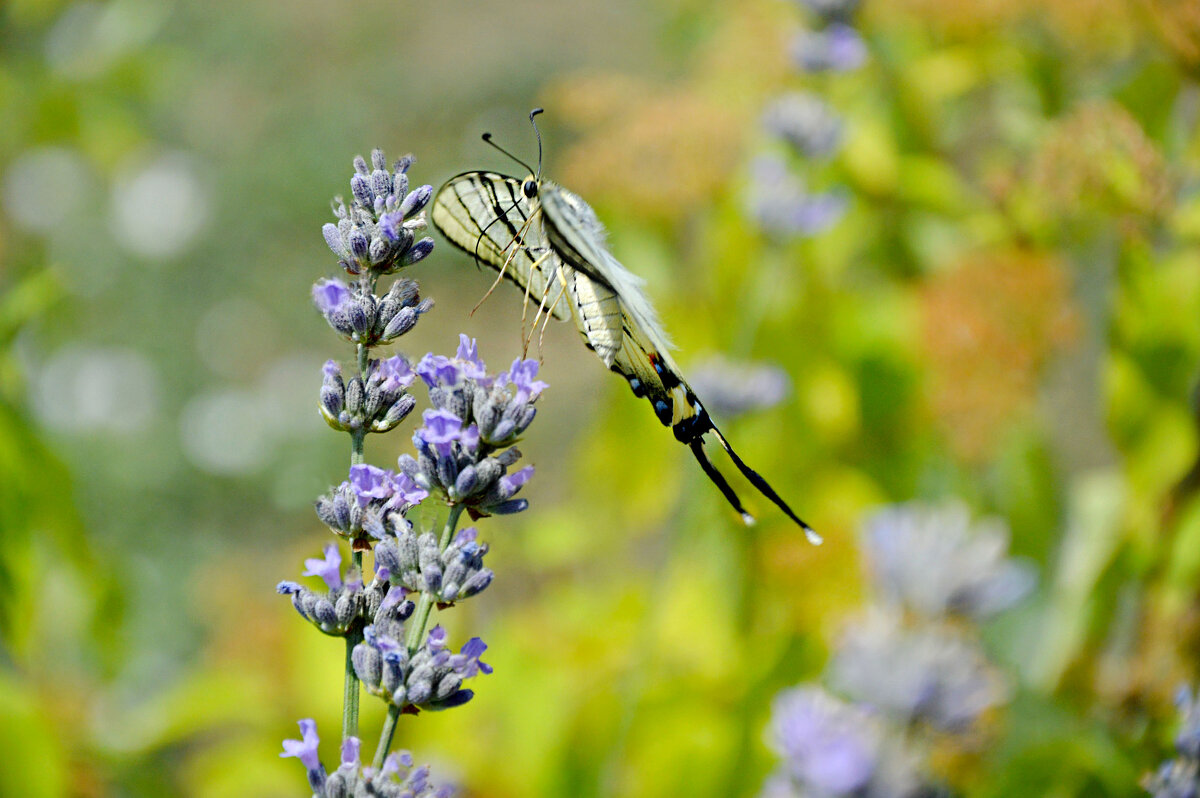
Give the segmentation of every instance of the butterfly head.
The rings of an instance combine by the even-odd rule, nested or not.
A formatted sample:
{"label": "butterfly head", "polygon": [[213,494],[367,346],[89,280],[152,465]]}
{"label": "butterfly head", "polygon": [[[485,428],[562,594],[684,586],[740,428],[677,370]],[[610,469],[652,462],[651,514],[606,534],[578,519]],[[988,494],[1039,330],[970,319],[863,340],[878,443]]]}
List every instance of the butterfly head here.
{"label": "butterfly head", "polygon": [[522,183],[522,192],[526,198],[532,199],[537,196],[539,187],[537,178],[533,175],[528,175]]}

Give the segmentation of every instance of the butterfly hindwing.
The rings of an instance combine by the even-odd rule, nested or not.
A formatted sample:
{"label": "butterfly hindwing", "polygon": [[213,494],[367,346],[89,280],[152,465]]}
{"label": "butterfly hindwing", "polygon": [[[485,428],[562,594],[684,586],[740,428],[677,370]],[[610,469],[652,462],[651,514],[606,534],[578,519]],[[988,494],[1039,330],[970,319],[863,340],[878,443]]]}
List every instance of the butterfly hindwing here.
{"label": "butterfly hindwing", "polygon": [[554,271],[560,262],[546,244],[533,202],[522,194],[520,180],[493,172],[476,171],[463,173],[452,178],[439,189],[432,205],[431,220],[452,244],[505,275],[536,303],[544,297],[552,315],[562,321],[571,317],[566,297],[560,295],[561,283]]}

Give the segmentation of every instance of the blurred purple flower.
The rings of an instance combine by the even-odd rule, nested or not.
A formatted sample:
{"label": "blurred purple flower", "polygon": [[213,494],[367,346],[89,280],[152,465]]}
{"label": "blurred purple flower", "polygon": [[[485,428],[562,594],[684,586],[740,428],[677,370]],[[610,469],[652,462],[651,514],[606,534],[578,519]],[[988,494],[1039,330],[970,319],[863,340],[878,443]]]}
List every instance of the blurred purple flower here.
{"label": "blurred purple flower", "polygon": [[807,192],[802,181],[788,170],[786,163],[774,156],[762,156],[753,163],[749,193],[748,209],[750,214],[765,231],[777,235],[815,235],[827,229],[843,215],[849,200],[842,194],[812,194]]}
{"label": "blurred purple flower", "polygon": [[879,512],[867,523],[863,537],[873,582],[888,600],[930,618],[957,613],[979,621],[1010,607],[1032,591],[1036,576],[1030,564],[1007,558],[1009,535],[1004,523],[995,519],[972,523],[966,505],[950,503],[936,508],[917,504],[892,506]]}
{"label": "blurred purple flower", "polygon": [[821,30],[807,30],[799,32],[793,39],[790,49],[791,57],[798,67],[807,72],[836,71],[847,71],[855,69],[863,64],[867,55],[867,48],[861,37],[855,29],[842,23],[833,23]]}
{"label": "blurred purple flower", "polygon": [[843,132],[843,121],[826,102],[812,92],[791,92],[778,98],[767,107],[763,114],[763,123],[768,131],[784,139],[801,154],[810,158],[819,158],[831,155],[841,144]]}
{"label": "blurred purple flower", "polygon": [[877,609],[850,624],[843,633],[830,668],[830,685],[860,702],[878,709],[904,724],[922,720],[944,731],[962,731],[973,724],[983,712],[1007,699],[1007,690],[1000,673],[987,660],[977,643],[949,626],[938,624],[908,629],[898,613]]}
{"label": "blurred purple flower", "polygon": [[1175,746],[1178,757],[1163,763],[1154,774],[1146,777],[1141,786],[1155,798],[1197,798],[1200,794],[1200,703],[1190,688],[1184,687],[1179,690],[1176,701],[1182,720],[1182,726],[1175,739]]}
{"label": "blurred purple flower", "polygon": [[913,794],[918,781],[910,758],[897,749],[889,747],[877,718],[867,710],[841,701],[821,688],[808,686],[784,691],[774,699],[768,742],[784,759],[780,774],[767,783],[772,795],[786,795],[785,788],[790,786],[794,795],[899,797]]}
{"label": "blurred purple flower", "polygon": [[703,396],[705,409],[717,417],[732,417],[772,407],[782,402],[791,390],[791,379],[783,369],[775,365],[733,361],[717,355],[690,369],[690,382],[698,395]]}

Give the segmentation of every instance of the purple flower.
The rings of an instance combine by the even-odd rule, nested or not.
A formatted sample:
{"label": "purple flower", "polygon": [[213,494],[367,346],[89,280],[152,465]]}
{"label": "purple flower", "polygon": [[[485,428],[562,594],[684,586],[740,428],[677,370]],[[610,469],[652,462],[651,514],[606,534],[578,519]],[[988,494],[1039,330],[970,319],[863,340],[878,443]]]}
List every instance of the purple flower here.
{"label": "purple flower", "polygon": [[479,659],[488,647],[479,637],[474,637],[464,644],[459,654],[451,658],[450,665],[465,678],[475,677],[478,673],[491,674],[494,669],[488,664]]}
{"label": "purple flower", "polygon": [[[391,474],[390,487],[394,495],[389,503],[401,510],[417,505],[429,495],[428,491],[418,485],[406,473]],[[398,505],[406,505],[401,507]]]}
{"label": "purple flower", "polygon": [[404,215],[398,211],[393,211],[382,214],[379,218],[379,229],[388,240],[392,242],[399,242],[405,238]]}
{"label": "purple flower", "polygon": [[393,638],[385,634],[379,633],[373,624],[364,628],[364,639],[366,644],[378,649],[382,654],[406,653],[407,649],[403,645]]}
{"label": "purple flower", "polygon": [[428,444],[434,447],[443,455],[449,455],[451,443],[460,439],[462,434],[462,420],[456,415],[448,411],[430,409],[423,412],[423,427],[417,430],[415,435]]}
{"label": "purple flower", "polygon": [[428,353],[420,360],[415,368],[416,372],[426,383],[431,389],[440,386],[455,386],[462,380],[463,372],[459,365],[444,356]]}
{"label": "purple flower", "polygon": [[338,590],[342,585],[340,570],[341,559],[337,544],[330,543],[324,549],[325,555],[324,559],[316,558],[307,558],[304,562],[306,569],[301,575],[308,576],[320,576],[326,583],[330,590]]}
{"label": "purple flower", "polygon": [[960,732],[971,726],[982,713],[1007,698],[1006,686],[999,672],[989,664],[977,642],[952,627],[939,624],[924,624],[914,628],[905,624],[899,613],[878,609],[858,619],[844,631],[831,667],[831,683],[834,688],[862,703],[883,711],[905,723],[923,721],[948,732]]}
{"label": "purple flower", "polygon": [[447,634],[445,629],[441,625],[437,625],[429,631],[427,643],[430,653],[437,654],[446,648],[446,642]]}
{"label": "purple flower", "polygon": [[[391,585],[388,589],[388,591],[380,605],[380,611],[385,611],[397,605],[403,601],[409,592],[407,588],[401,585]],[[380,579],[386,579],[386,576],[381,576]]]}
{"label": "purple flower", "polygon": [[508,381],[514,388],[514,400],[521,403],[527,403],[535,400],[548,385],[544,382],[535,379],[539,369],[538,362],[532,359],[524,360],[517,358],[513,363],[509,371],[501,374],[498,379],[502,382]]}
{"label": "purple flower", "polygon": [[791,389],[791,381],[786,371],[776,365],[733,361],[720,357],[714,357],[701,364],[690,369],[690,382],[698,395],[703,396],[705,409],[717,416],[732,417],[776,406],[786,398]]}
{"label": "purple flower", "polygon": [[477,450],[480,440],[480,432],[477,424],[473,423],[462,430],[459,440],[465,450],[469,453],[473,453]]}
{"label": "purple flower", "polygon": [[456,354],[456,358],[461,366],[463,375],[467,378],[475,380],[485,379],[487,374],[485,365],[478,355],[478,348],[476,340],[460,333],[460,343]]}
{"label": "purple flower", "polygon": [[350,483],[354,490],[360,506],[365,506],[373,499],[389,499],[393,493],[392,480],[392,472],[367,464],[357,464],[350,468]]}
{"label": "purple flower", "polygon": [[283,757],[297,757],[308,771],[313,772],[321,768],[318,751],[319,740],[314,719],[304,719],[297,722],[303,735],[301,740],[286,739],[282,743],[284,751],[279,755]]}
{"label": "purple flower", "polygon": [[341,761],[343,765],[350,765],[356,767],[359,765],[359,761],[361,741],[356,737],[350,736],[344,741],[341,748]]}
{"label": "purple flower", "polygon": [[416,376],[406,359],[401,354],[379,361],[376,372],[380,375],[380,388],[386,392],[397,393],[405,389],[412,383]]}
{"label": "purple flower", "polygon": [[501,477],[500,482],[502,493],[506,494],[506,498],[512,496],[532,478],[535,470],[533,466],[526,466],[521,469],[513,473]]}
{"label": "purple flower", "polygon": [[1176,693],[1176,705],[1183,719],[1183,724],[1175,739],[1175,746],[1178,753],[1193,759],[1200,759],[1200,702],[1189,687],[1183,686]]}
{"label": "purple flower", "polygon": [[411,753],[407,751],[393,752],[386,757],[382,768],[378,772],[376,778],[387,780],[399,774],[402,766],[406,768],[411,768],[413,763]]}
{"label": "purple flower", "polygon": [[826,21],[845,20],[851,17],[859,4],[859,0],[796,0],[799,4],[806,7],[819,18]]}
{"label": "purple flower", "polygon": [[325,279],[317,282],[312,289],[312,297],[319,310],[327,316],[343,308],[346,303],[351,300],[351,291],[345,284],[338,280]]}

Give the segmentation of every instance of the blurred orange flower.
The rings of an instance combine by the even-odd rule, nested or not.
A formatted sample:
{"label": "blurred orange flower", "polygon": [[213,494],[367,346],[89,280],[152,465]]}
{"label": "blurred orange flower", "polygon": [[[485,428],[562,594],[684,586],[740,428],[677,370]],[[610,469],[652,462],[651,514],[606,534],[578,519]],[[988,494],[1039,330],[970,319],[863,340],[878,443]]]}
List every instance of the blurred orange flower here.
{"label": "blurred orange flower", "polygon": [[580,131],[582,136],[564,155],[555,176],[593,203],[626,209],[629,213],[673,223],[708,203],[727,186],[731,176],[745,159],[743,150],[750,134],[757,129],[762,107],[793,75],[786,50],[789,37],[800,25],[800,16],[784,4],[748,2],[719,6],[720,20],[694,52],[687,71],[676,84],[664,87],[624,75],[591,73],[569,76],[550,85],[546,92],[546,107],[553,107],[568,127]]}
{"label": "blurred orange flower", "polygon": [[672,222],[711,200],[724,185],[740,160],[744,122],[719,104],[688,88],[654,90],[626,76],[583,76],[563,81],[552,88],[547,103],[556,108],[568,125],[589,132],[565,152],[558,173],[563,183],[595,203],[620,207],[634,213]]}
{"label": "blurred orange flower", "polygon": [[976,462],[987,457],[1007,424],[1032,405],[1040,369],[1051,356],[1074,340],[1081,318],[1072,300],[1068,273],[1051,255],[1015,251],[980,255],[930,279],[921,290],[920,303],[924,342],[931,369],[931,404],[939,424],[957,455]]}
{"label": "blurred orange flower", "polygon": [[[977,0],[967,3],[950,0],[893,0],[887,3],[866,3],[864,9],[870,19],[877,20],[885,26],[893,24],[900,18],[906,18],[939,33],[959,37],[992,38],[997,29],[1012,29],[1024,23],[1043,24],[1066,45],[1104,51],[1110,57],[1113,49],[1127,50],[1144,29],[1128,0]],[[1182,6],[1191,0],[1177,0]]]}
{"label": "blurred orange flower", "polygon": [[1076,218],[1089,213],[1116,217],[1127,227],[1140,219],[1160,217],[1169,206],[1172,196],[1171,184],[1163,156],[1132,115],[1116,102],[1095,101],[1081,104],[1055,123],[1034,159],[1032,179],[1055,218]]}
{"label": "blurred orange flower", "polygon": [[1195,74],[1200,71],[1200,4],[1193,0],[1142,0],[1141,5],[1148,11],[1157,31],[1168,47],[1184,66]]}

